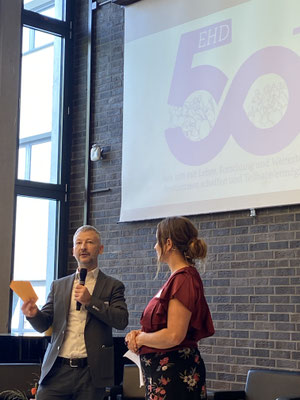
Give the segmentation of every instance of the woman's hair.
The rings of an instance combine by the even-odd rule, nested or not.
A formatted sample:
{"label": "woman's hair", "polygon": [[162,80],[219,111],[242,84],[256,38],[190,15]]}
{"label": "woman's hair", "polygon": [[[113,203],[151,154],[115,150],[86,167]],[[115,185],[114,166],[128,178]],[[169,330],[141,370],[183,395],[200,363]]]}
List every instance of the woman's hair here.
{"label": "woman's hair", "polygon": [[195,265],[195,259],[204,259],[207,253],[207,245],[203,239],[198,238],[198,231],[191,221],[187,218],[183,217],[168,217],[160,222],[157,227],[157,240],[161,250],[161,257],[164,253],[164,246],[168,238],[172,239],[173,247],[179,251],[189,264]]}

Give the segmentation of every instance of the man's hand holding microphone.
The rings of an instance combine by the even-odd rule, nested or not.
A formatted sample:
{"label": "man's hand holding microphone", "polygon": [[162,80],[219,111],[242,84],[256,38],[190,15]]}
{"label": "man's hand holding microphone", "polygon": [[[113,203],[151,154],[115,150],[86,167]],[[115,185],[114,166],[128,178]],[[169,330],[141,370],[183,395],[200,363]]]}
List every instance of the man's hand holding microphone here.
{"label": "man's hand holding microphone", "polygon": [[74,297],[75,295],[76,305],[76,310],[80,312],[81,304],[86,305],[90,303],[91,296],[88,290],[85,286],[85,282],[87,273],[87,269],[81,267],[79,273],[79,283],[75,288]]}

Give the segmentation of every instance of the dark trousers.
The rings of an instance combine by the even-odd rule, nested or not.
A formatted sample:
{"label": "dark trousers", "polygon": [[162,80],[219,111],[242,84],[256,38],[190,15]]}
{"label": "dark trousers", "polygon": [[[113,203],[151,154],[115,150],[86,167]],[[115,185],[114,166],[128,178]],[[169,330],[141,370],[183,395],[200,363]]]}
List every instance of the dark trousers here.
{"label": "dark trousers", "polygon": [[105,388],[96,388],[92,383],[89,366],[73,368],[68,365],[60,365],[55,363],[53,367],[42,383],[39,385],[36,399],[39,400],[103,400],[105,393]]}

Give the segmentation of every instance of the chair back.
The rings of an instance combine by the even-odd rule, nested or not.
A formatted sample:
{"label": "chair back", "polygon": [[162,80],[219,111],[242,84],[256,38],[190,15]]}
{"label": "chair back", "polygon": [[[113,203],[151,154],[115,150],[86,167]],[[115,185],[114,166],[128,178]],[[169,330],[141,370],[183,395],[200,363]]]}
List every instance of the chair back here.
{"label": "chair back", "polygon": [[16,389],[22,391],[28,391],[39,379],[41,366],[40,363],[0,363],[0,391]]}
{"label": "chair back", "polygon": [[123,379],[123,398],[126,399],[144,399],[145,397],[145,386],[140,387],[139,374],[139,370],[136,364],[125,364],[124,366]]}
{"label": "chair back", "polygon": [[274,400],[280,397],[300,397],[300,372],[279,370],[259,369],[250,369],[248,372],[245,390],[247,400]]}

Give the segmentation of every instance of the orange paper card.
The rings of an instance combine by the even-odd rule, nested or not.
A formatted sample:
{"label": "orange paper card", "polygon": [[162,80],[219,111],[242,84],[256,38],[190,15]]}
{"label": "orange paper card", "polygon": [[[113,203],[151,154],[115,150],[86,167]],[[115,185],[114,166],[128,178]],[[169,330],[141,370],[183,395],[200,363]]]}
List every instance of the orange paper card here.
{"label": "orange paper card", "polygon": [[30,282],[28,281],[13,281],[10,283],[10,287],[23,301],[27,301],[31,299],[34,299],[35,303],[37,301],[38,297],[35,292]]}

